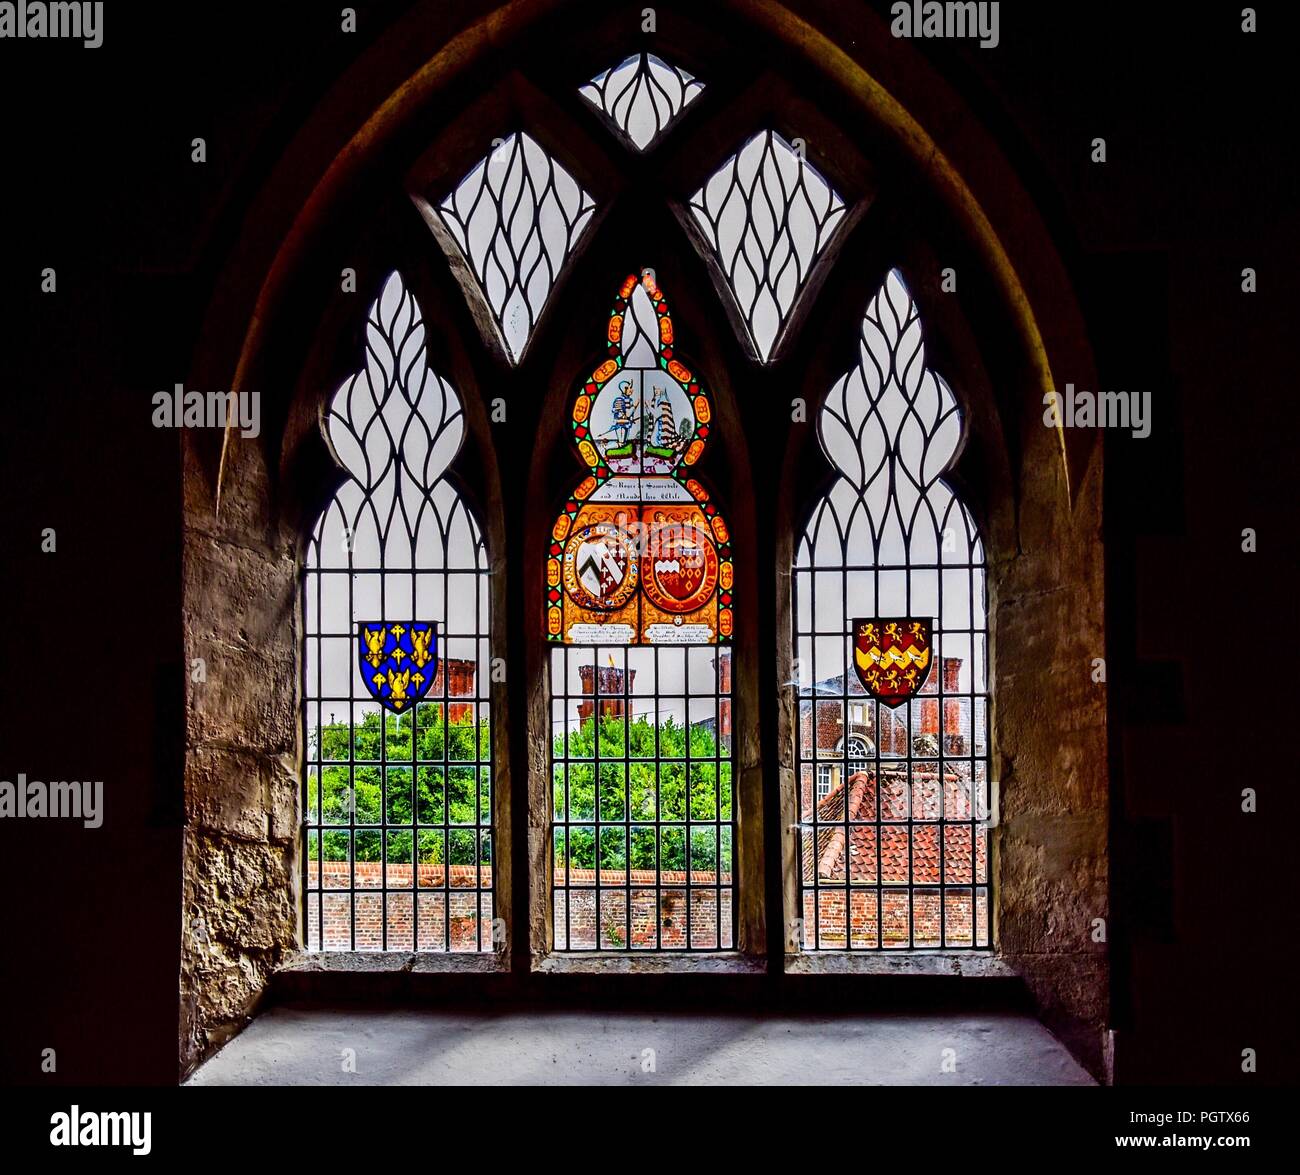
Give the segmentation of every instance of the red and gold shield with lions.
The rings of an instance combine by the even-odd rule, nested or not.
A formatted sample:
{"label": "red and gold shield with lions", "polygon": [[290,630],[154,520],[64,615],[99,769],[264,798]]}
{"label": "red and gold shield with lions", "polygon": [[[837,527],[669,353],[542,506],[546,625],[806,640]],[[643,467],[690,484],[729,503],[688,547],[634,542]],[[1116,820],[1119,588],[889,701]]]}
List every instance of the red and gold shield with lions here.
{"label": "red and gold shield with lions", "polygon": [[896,708],[918,693],[928,677],[932,663],[932,621],[912,618],[876,618],[854,620],[854,664],[859,679],[870,694],[888,708]]}

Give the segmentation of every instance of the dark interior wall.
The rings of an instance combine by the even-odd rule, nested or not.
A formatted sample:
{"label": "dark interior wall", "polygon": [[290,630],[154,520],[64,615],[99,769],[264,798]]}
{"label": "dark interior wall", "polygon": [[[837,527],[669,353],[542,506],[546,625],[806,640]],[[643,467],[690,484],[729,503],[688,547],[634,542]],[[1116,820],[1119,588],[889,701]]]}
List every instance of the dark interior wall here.
{"label": "dark interior wall", "polygon": [[[1295,489],[1288,484],[1297,434],[1284,397],[1286,323],[1297,305],[1296,256],[1295,159],[1288,151],[1275,43],[1241,33],[1239,5],[1190,17],[1154,6],[1131,6],[1063,21],[1050,32],[1051,51],[1037,52],[1013,35],[998,54],[971,54],[983,79],[1016,124],[1022,153],[1010,155],[1040,200],[1073,276],[1092,338],[1102,389],[1150,390],[1154,404],[1153,435],[1140,441],[1115,432],[1106,437],[1105,503],[1112,788],[1112,1006],[1117,1081],[1286,1082],[1280,1069],[1262,1064],[1255,1079],[1241,1073],[1243,1048],[1279,1056],[1295,1042],[1297,1019],[1286,1007],[1295,884],[1287,875],[1287,847],[1296,816],[1295,770],[1264,748],[1284,745],[1296,698]],[[1269,686],[1249,685],[1226,665],[1241,662],[1236,618],[1261,617]],[[1273,537],[1252,555],[1241,551],[1246,526]],[[1086,147],[1098,135],[1107,138],[1108,164],[1090,164]],[[1269,275],[1256,295],[1242,293],[1242,269]],[[1240,810],[1246,786],[1260,793],[1256,816]],[[1257,6],[1265,30],[1280,12]]]}
{"label": "dark interior wall", "polygon": [[[1194,18],[1151,10],[1063,10],[1004,3],[999,49],[921,46],[999,140],[1053,229],[1085,311],[1103,388],[1152,391],[1156,426],[1150,439],[1106,438],[1107,619],[1112,751],[1112,1002],[1120,1080],[1240,1081],[1240,1049],[1261,1050],[1260,1080],[1277,1080],[1293,1017],[1278,1017],[1288,973],[1275,951],[1290,936],[1286,836],[1295,816],[1289,732],[1295,656],[1294,533],[1284,325],[1295,298],[1294,162],[1284,154],[1285,42],[1275,35],[1243,36],[1236,7]],[[0,78],[8,177],[0,192],[7,255],[0,276],[10,420],[0,444],[11,625],[0,736],[0,778],[104,779],[107,816],[99,831],[59,822],[0,823],[6,1081],[126,1082],[175,1080],[179,1009],[182,679],[180,451],[176,434],[150,426],[150,395],[186,377],[200,324],[247,203],[313,103],[405,4],[358,4],[360,33],[342,37],[332,5],[109,7],[104,47],[7,42]],[[1240,787],[1259,788],[1260,815],[1240,814]],[[1240,293],[1240,269],[1259,267],[1260,294]],[[1106,136],[1110,162],[1089,163],[1090,140]],[[190,163],[190,139],[208,139],[209,164]],[[58,1073],[40,1074],[40,1049],[58,1049]],[[39,293],[43,267],[57,269],[58,293]],[[1244,526],[1258,529],[1259,552],[1240,552]],[[57,552],[39,550],[44,526],[57,529]]]}

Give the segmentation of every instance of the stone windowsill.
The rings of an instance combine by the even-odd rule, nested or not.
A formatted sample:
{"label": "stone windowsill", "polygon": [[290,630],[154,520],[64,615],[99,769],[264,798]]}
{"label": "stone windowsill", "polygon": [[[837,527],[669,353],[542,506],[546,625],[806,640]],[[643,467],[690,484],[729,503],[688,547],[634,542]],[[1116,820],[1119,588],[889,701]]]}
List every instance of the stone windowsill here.
{"label": "stone windowsill", "polygon": [[279,971],[297,974],[314,973],[355,974],[367,973],[386,974],[486,973],[503,972],[509,969],[508,957],[502,953],[362,951],[338,951],[316,952],[299,951],[280,966]]}
{"label": "stone windowsill", "polygon": [[[920,950],[880,952],[829,950],[785,955],[783,965],[786,975],[852,975],[929,976],[1006,979],[1015,978],[1018,973],[1005,959],[991,951]],[[761,975],[767,972],[766,958],[733,951],[689,955],[670,952],[659,954],[603,951],[551,952],[534,958],[531,970],[537,974],[722,975]],[[289,957],[277,970],[291,974],[450,974],[499,973],[509,971],[508,957],[501,953],[387,952],[374,951],[312,952],[300,951]]]}
{"label": "stone windowsill", "polygon": [[791,975],[837,974],[846,975],[936,976],[978,978],[1016,978],[1017,972],[1007,961],[993,951],[987,950],[956,951],[913,949],[869,952],[864,951],[826,950],[786,954],[784,962],[785,973]]}
{"label": "stone windowsill", "polygon": [[765,958],[733,951],[692,954],[667,952],[662,954],[603,951],[553,952],[534,958],[532,969],[535,973],[552,974],[634,974],[638,975],[675,974],[693,975],[706,974],[734,975],[765,974],[767,967]]}

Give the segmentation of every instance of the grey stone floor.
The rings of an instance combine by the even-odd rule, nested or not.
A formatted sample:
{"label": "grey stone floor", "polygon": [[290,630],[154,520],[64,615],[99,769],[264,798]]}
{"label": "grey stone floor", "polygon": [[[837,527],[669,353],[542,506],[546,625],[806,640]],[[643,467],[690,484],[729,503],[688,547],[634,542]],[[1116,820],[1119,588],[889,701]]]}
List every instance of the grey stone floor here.
{"label": "grey stone floor", "polygon": [[[435,1009],[343,1010],[282,1006],[269,1009],[192,1076],[187,1085],[264,1085],[717,1084],[1090,1085],[1094,1082],[1050,1033],[1032,1018],[1012,1013],[839,1015],[659,1014],[558,1011],[440,1011]],[[346,1071],[348,1050],[354,1050],[355,1072]]]}

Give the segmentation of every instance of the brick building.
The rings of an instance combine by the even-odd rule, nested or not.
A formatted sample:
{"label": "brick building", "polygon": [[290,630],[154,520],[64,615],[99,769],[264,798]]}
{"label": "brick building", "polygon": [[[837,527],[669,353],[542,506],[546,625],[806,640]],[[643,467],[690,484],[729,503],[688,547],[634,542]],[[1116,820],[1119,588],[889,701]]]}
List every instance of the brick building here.
{"label": "brick building", "polygon": [[972,730],[985,731],[985,699],[961,693],[960,681],[963,659],[949,656],[942,661],[942,694],[933,674],[911,705],[892,710],[874,703],[853,677],[847,685],[844,673],[815,683],[809,696],[801,698],[801,749],[804,760],[818,759],[816,791],[820,801],[841,783],[845,764],[850,772],[856,764],[866,765],[878,752],[881,758],[907,758],[909,751],[909,720],[913,725],[910,750],[913,757],[921,759],[937,757],[941,746],[945,757],[957,757],[982,753],[983,747],[972,748]]}
{"label": "brick building", "polygon": [[[584,695],[594,695],[600,698],[599,706],[602,717],[620,717],[626,712],[625,683],[625,671],[612,663],[602,667],[585,664],[579,667],[581,690]],[[591,717],[596,707],[596,701],[584,701],[579,703],[578,714],[580,722],[584,722]],[[629,694],[635,685],[636,670],[632,669],[627,675],[626,689]]]}
{"label": "brick building", "polygon": [[854,945],[877,942],[900,947],[969,941],[973,930],[980,942],[988,940],[987,889],[948,892],[941,912],[939,883],[949,886],[988,886],[987,837],[973,834],[971,788],[971,752],[972,710],[975,730],[984,730],[984,699],[960,694],[962,658],[950,657],[942,661],[942,691],[933,675],[913,704],[890,711],[859,692],[846,692],[844,674],[818,682],[804,702],[801,729],[804,758],[817,766],[806,769],[800,785],[805,924],[818,926],[820,948],[844,946],[850,934]]}
{"label": "brick building", "polygon": [[[443,698],[443,682],[446,677],[446,698],[475,698],[476,663],[469,659],[440,659],[435,677],[428,696],[432,699]],[[448,723],[471,723],[475,721],[475,704],[471,701],[463,702],[449,701],[447,719]]]}

